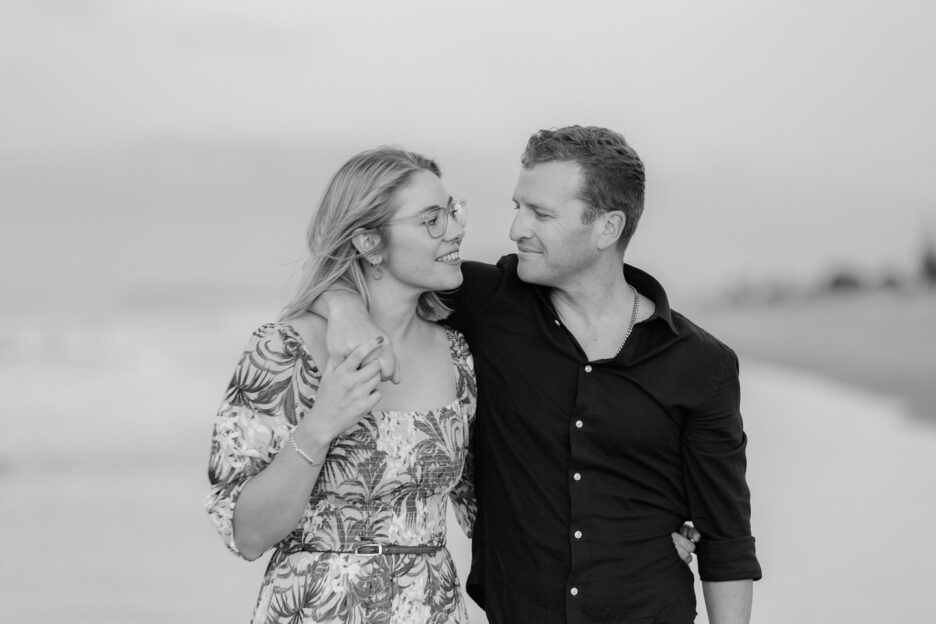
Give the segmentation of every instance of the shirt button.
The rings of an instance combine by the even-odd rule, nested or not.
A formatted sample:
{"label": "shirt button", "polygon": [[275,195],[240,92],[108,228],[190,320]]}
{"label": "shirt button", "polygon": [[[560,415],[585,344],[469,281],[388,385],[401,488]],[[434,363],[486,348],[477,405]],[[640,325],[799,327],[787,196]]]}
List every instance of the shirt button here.
{"label": "shirt button", "polygon": [[578,593],[578,588],[574,587],[573,586],[570,590],[570,594],[573,596],[577,596],[579,592]]}
{"label": "shirt button", "polygon": [[586,365],[584,368],[584,369],[586,373],[590,373],[592,371],[592,367],[590,365]]}
{"label": "shirt button", "polygon": [[580,473],[576,473],[578,472],[574,473],[573,478],[574,480],[578,481],[582,478],[581,477]]}
{"label": "shirt button", "polygon": [[581,429],[583,426],[583,421],[581,420],[577,420],[575,423],[575,427]]}
{"label": "shirt button", "polygon": [[582,535],[582,532],[578,530],[577,529],[574,533],[574,537],[577,539],[581,539]]}
{"label": "shirt button", "polygon": [[558,319],[554,319],[554,322],[556,326],[561,326],[561,324],[559,320]]}

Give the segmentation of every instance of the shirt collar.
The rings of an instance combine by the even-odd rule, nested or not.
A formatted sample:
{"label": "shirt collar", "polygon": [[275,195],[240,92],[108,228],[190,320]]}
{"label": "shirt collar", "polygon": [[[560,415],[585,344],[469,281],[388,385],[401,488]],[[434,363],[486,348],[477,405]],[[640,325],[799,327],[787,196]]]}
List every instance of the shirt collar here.
{"label": "shirt collar", "polygon": [[[625,263],[623,269],[626,281],[631,284],[641,293],[653,301],[655,305],[654,313],[646,320],[662,319],[674,335],[678,335],[679,333],[672,316],[672,311],[665,291],[661,284],[649,274],[642,270]],[[549,295],[551,288],[542,285],[530,284],[548,310],[554,310]],[[513,266],[516,271],[516,256],[513,256]]]}
{"label": "shirt collar", "polygon": [[663,320],[674,334],[679,334],[672,317],[672,313],[666,292],[658,281],[646,272],[625,263],[624,268],[624,275],[627,282],[631,284],[641,293],[653,301],[655,305],[655,311],[648,320],[652,320],[658,318]]}

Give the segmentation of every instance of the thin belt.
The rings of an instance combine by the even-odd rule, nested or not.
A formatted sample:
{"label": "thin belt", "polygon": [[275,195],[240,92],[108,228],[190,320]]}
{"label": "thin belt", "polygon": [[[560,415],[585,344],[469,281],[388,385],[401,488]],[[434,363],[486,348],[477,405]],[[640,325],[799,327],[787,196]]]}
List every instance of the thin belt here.
{"label": "thin belt", "polygon": [[292,554],[298,552],[303,552],[333,554],[350,554],[370,556],[401,554],[432,554],[444,548],[445,544],[433,545],[416,545],[412,546],[375,543],[361,543],[349,550],[326,550],[317,548],[307,544],[296,544],[286,549],[286,554]]}

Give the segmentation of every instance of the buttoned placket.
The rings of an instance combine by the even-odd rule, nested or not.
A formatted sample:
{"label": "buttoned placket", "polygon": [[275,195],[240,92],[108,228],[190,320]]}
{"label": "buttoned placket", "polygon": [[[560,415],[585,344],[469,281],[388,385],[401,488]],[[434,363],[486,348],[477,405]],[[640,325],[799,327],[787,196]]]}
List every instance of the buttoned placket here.
{"label": "buttoned placket", "polygon": [[[569,532],[571,559],[570,573],[567,581],[568,593],[567,616],[570,621],[574,621],[573,611],[577,612],[579,608],[573,606],[584,597],[583,588],[578,585],[578,575],[581,571],[582,559],[581,551],[585,537],[582,525],[584,488],[588,486],[578,461],[581,453],[586,424],[580,406],[588,394],[595,368],[591,363],[581,365],[579,379],[579,391],[570,425],[570,521]],[[562,327],[557,319],[556,325]]]}
{"label": "buttoned placket", "polygon": [[[574,606],[577,601],[582,599],[582,588],[578,587],[577,579],[581,558],[580,551],[585,535],[580,524],[581,518],[583,487],[587,487],[581,469],[576,466],[585,426],[585,420],[580,414],[580,404],[586,394],[595,367],[589,363],[581,365],[579,379],[579,391],[570,426],[570,506],[571,510],[569,532],[571,559],[570,573],[567,582],[568,593],[567,614],[568,621],[574,621],[578,618],[572,612],[578,612],[578,607]],[[559,319],[553,318],[554,326],[561,331],[568,333]]]}

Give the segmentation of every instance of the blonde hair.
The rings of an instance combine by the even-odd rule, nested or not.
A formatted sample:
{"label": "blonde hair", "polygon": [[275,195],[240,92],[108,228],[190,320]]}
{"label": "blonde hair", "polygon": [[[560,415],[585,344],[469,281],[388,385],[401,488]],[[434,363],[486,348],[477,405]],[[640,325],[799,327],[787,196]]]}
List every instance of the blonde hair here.
{"label": "blonde hair", "polygon": [[[416,173],[426,170],[441,178],[441,171],[434,161],[422,155],[392,147],[382,147],[357,154],[344,164],[329,181],[318,207],[312,216],[307,231],[307,246],[310,253],[303,266],[296,291],[279,316],[282,322],[304,314],[320,295],[338,284],[359,293],[368,307],[369,300],[364,271],[365,256],[357,251],[351,240],[359,229],[380,229],[391,219],[397,208],[393,200],[396,192],[407,185]],[[416,313],[425,320],[436,321],[446,317],[451,311],[433,291],[420,295]],[[382,232],[381,247],[369,253],[380,253],[387,235]]]}

